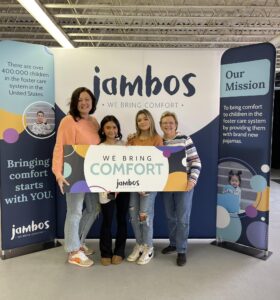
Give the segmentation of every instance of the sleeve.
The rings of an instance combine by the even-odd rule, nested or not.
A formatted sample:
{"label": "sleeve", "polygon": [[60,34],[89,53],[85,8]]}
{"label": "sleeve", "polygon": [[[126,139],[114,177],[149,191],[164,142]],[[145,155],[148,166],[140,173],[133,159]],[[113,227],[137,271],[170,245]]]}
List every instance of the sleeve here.
{"label": "sleeve", "polygon": [[64,117],[66,118],[63,118],[60,124],[57,132],[56,143],[54,147],[53,153],[52,164],[52,171],[57,179],[62,176],[63,166],[63,156],[64,158],[63,150],[63,146],[69,144],[67,145],[75,144],[75,135],[74,120],[72,120],[68,117]]}
{"label": "sleeve", "polygon": [[163,146],[163,139],[158,135],[156,135],[154,141],[154,146]]}
{"label": "sleeve", "polygon": [[131,146],[135,145],[134,144],[134,138],[127,140],[126,145]]}
{"label": "sleeve", "polygon": [[96,128],[97,133],[98,131],[100,127],[100,126],[97,120],[94,116],[92,116],[92,120],[94,124],[94,125]]}
{"label": "sleeve", "polygon": [[49,131],[51,128],[50,124],[46,123],[44,124],[47,131]]}
{"label": "sleeve", "polygon": [[36,135],[40,134],[39,133],[37,129],[38,129],[37,126],[37,125],[35,122],[32,126],[31,131]]}
{"label": "sleeve", "polygon": [[231,186],[227,185],[226,184],[223,188],[223,193],[231,193]]}
{"label": "sleeve", "polygon": [[189,168],[189,174],[190,172],[189,179],[190,180],[196,185],[200,174],[201,168],[201,161],[195,146],[191,138],[189,137],[187,137],[185,145],[186,145],[187,164]]}

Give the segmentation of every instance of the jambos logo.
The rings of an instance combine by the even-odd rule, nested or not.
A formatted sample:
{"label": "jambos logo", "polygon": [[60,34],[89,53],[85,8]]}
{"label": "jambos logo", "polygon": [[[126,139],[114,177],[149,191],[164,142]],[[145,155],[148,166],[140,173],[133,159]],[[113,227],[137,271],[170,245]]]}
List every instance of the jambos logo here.
{"label": "jambos logo", "polygon": [[48,220],[36,224],[34,220],[32,220],[31,224],[30,224],[26,226],[24,225],[19,227],[15,227],[15,225],[12,225],[12,229],[11,240],[14,240],[15,237],[20,237],[29,236],[32,234],[38,233],[39,232],[43,230],[47,230],[51,226],[49,225],[50,221]]}
{"label": "jambos logo", "polygon": [[113,77],[102,79],[100,74],[101,74],[100,68],[97,65],[95,68],[95,73],[96,73],[93,77],[93,86],[94,94],[98,100],[100,96],[101,91],[108,95],[116,95],[118,94],[123,97],[128,94],[130,96],[135,95],[136,92],[139,96],[143,96],[144,93],[146,97],[150,97],[153,95],[157,95],[163,90],[171,96],[177,94],[183,86],[183,90],[182,94],[186,97],[190,97],[194,95],[196,90],[194,86],[190,81],[192,77],[196,77],[195,73],[188,73],[183,76],[180,80],[174,75],[168,75],[165,79],[161,81],[158,77],[152,75],[152,65],[147,65],[145,78],[142,78],[139,74],[135,79],[131,81],[124,75],[121,75],[119,79],[115,77]]}

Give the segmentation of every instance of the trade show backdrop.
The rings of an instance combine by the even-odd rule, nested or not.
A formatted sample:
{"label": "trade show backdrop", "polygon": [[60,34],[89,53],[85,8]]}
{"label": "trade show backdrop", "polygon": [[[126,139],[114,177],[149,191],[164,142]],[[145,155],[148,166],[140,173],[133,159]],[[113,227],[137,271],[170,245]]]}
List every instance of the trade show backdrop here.
{"label": "trade show backdrop", "polygon": [[51,170],[51,158],[55,136],[54,89],[54,70],[53,55],[46,47],[10,41],[0,41],[0,120],[0,135],[1,175],[0,179],[1,213],[1,234],[2,250],[13,249],[54,240],[56,235],[55,188],[55,182]]}
{"label": "trade show backdrop", "polygon": [[[263,250],[268,250],[269,201],[272,127],[275,63],[275,47],[267,43],[226,50],[223,55],[221,66],[221,95],[220,118],[219,160],[218,173],[217,240],[231,242]],[[239,177],[239,184],[231,184],[231,176]]]}
{"label": "trade show backdrop", "polygon": [[[120,121],[124,138],[135,131],[135,116],[138,110],[146,108],[153,114],[160,134],[159,119],[163,111],[170,110],[177,114],[179,121],[179,131],[191,136],[196,146],[202,162],[202,171],[194,194],[190,236],[200,238],[215,238],[216,224],[218,146],[220,140],[219,157],[219,180],[227,178],[229,169],[237,172],[242,171],[242,183],[250,181],[250,188],[243,186],[239,205],[230,205],[235,202],[231,194],[226,200],[222,190],[218,197],[217,238],[227,240],[262,249],[267,249],[271,127],[273,81],[275,58],[275,48],[269,44],[263,44],[229,50],[222,58],[221,107],[220,113],[220,60],[223,50],[159,50],[103,49],[48,49],[42,46],[6,41],[0,43],[1,89],[0,101],[1,131],[1,235],[2,249],[12,249],[64,237],[63,232],[66,208],[64,196],[59,193],[51,173],[51,160],[56,128],[63,116],[68,112],[70,97],[74,89],[80,86],[91,88],[99,101],[95,115],[99,122],[107,114],[114,114]],[[167,230],[160,192],[156,201],[154,237],[167,238]],[[92,227],[89,237],[99,237],[99,224]],[[56,110],[54,115],[54,73],[56,85]],[[253,193],[253,199],[243,195],[250,189]],[[227,222],[234,222],[229,231]],[[219,112],[221,117],[219,130]],[[219,182],[218,190],[223,183]]]}
{"label": "trade show backdrop", "polygon": [[[55,58],[56,106],[56,123],[68,112],[70,97],[74,89],[80,86],[85,86],[92,89],[98,100],[97,109],[95,115],[99,123],[105,115],[110,114],[115,115],[120,121],[125,140],[127,134],[135,132],[135,116],[138,110],[146,108],[151,112],[157,125],[157,129],[160,134],[159,122],[161,113],[167,110],[176,112],[179,120],[179,131],[191,136],[196,146],[202,162],[202,169],[200,178],[194,194],[190,236],[200,238],[214,238],[216,230],[216,202],[218,139],[219,94],[220,82],[220,61],[223,50],[203,49],[166,50],[156,49],[151,50],[117,49],[52,49]],[[163,207],[160,194],[159,194],[156,201],[154,237],[159,238],[167,237],[167,229]],[[63,237],[63,229],[65,214],[65,202],[60,194],[57,194],[58,229],[57,234],[59,238]],[[99,237],[99,224],[92,227],[90,237]],[[131,230],[129,235],[133,237]]]}

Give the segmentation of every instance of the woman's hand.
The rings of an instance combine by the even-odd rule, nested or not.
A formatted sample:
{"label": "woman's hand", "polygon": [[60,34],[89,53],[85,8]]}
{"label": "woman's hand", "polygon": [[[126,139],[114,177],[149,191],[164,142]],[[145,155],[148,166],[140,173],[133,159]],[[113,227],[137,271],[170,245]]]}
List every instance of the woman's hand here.
{"label": "woman's hand", "polygon": [[136,133],[132,133],[128,135],[127,140],[128,142],[136,137]]}
{"label": "woman's hand", "polygon": [[63,187],[65,183],[68,187],[70,185],[68,181],[63,177],[65,176],[62,176],[57,179],[57,183],[59,187],[62,194],[64,195],[64,191]]}
{"label": "woman's hand", "polygon": [[147,196],[149,193],[145,192],[138,192],[139,195],[143,197]]}
{"label": "woman's hand", "polygon": [[189,180],[187,186],[187,191],[189,191],[193,189],[195,185],[192,181]]}

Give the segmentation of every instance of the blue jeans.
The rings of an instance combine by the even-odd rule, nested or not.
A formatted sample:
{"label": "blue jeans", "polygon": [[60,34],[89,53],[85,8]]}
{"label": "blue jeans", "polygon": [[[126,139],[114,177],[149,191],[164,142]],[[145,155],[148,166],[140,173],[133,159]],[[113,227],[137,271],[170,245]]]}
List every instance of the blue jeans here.
{"label": "blue jeans", "polygon": [[193,194],[194,188],[190,191],[186,192],[167,192],[163,193],[163,198],[166,216],[167,218],[169,234],[170,244],[171,246],[175,246],[178,253],[186,253],[187,249],[187,242],[189,233],[190,213],[191,215],[192,201]]}
{"label": "blue jeans", "polygon": [[[66,216],[64,230],[65,245],[64,246],[66,252],[70,252],[79,250],[80,246],[84,241],[88,233],[100,210],[99,200],[98,193],[67,193],[66,196],[67,211]],[[85,200],[85,208],[83,212],[83,204]]]}
{"label": "blue jeans", "polygon": [[[154,210],[155,198],[158,192],[150,192],[147,196],[142,196],[138,193],[131,193],[130,196],[129,210],[131,222],[135,237],[137,244],[142,245],[146,244],[150,247],[154,246],[153,245],[153,228]],[[141,221],[140,218],[140,214],[146,214],[145,220]]]}

